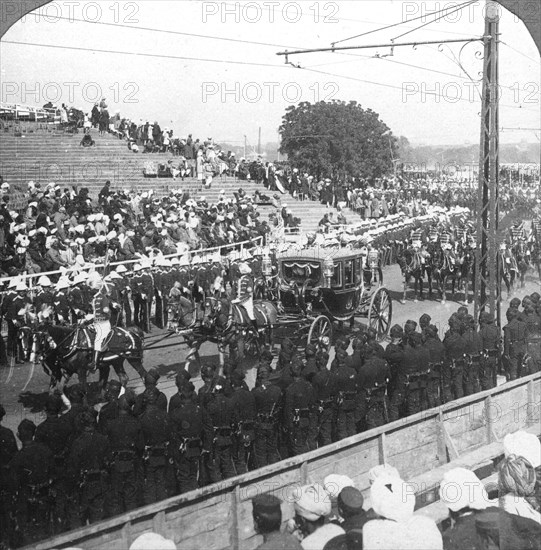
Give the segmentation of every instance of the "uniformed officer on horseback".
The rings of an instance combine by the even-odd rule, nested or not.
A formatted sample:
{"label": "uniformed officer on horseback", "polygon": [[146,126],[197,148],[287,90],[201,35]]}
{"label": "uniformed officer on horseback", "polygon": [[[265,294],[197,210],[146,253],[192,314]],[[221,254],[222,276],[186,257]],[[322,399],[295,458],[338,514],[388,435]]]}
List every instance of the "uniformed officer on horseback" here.
{"label": "uniformed officer on horseback", "polygon": [[108,288],[106,284],[102,282],[101,286],[93,299],[92,303],[94,315],[93,319],[94,328],[96,333],[94,343],[94,353],[93,360],[90,366],[91,370],[95,371],[99,363],[100,355],[104,350],[104,344],[107,337],[111,330],[111,314],[110,299],[108,296]]}

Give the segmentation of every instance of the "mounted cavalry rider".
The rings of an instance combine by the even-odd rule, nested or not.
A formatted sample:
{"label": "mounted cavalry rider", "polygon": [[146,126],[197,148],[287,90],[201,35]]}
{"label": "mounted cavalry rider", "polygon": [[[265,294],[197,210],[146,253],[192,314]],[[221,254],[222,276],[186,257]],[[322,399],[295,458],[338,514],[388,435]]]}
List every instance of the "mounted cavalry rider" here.
{"label": "mounted cavalry rider", "polygon": [[[111,310],[112,302],[109,296],[109,289],[107,283],[97,274],[92,278],[91,283],[93,287],[98,289],[92,301],[93,315],[93,323],[95,331],[94,350],[94,355],[93,360],[90,366],[91,370],[95,370],[99,363],[100,355],[104,350],[104,343],[111,330]],[[92,317],[87,316],[89,321]]]}
{"label": "mounted cavalry rider", "polygon": [[517,219],[514,223],[509,229],[512,243],[514,245],[522,241],[523,243],[526,239],[526,236],[524,227],[524,223]]}

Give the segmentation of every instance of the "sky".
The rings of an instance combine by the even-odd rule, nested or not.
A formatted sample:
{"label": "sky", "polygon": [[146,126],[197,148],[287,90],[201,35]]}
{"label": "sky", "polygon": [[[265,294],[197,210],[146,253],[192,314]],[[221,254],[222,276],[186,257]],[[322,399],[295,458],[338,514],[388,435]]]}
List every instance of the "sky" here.
{"label": "sky", "polygon": [[[474,1],[460,11],[455,7],[463,2],[378,0],[324,1],[240,1],[208,2],[196,0],[100,2],[55,1],[15,24],[0,41],[1,97],[2,102],[43,106],[49,100],[90,111],[94,102],[106,96],[109,110],[138,121],[157,121],[180,136],[189,135],[242,145],[245,135],[249,145],[256,145],[260,126],[262,143],[278,141],[278,131],[285,109],[302,101],[335,100],[354,101],[377,112],[395,135],[404,135],[415,145],[460,145],[480,141],[481,42],[394,47],[289,55],[290,65],[277,53],[284,50],[351,46],[477,38],[483,35],[485,1]],[[523,23],[503,9],[500,22],[501,142],[538,142],[541,138],[541,69],[539,52]]]}

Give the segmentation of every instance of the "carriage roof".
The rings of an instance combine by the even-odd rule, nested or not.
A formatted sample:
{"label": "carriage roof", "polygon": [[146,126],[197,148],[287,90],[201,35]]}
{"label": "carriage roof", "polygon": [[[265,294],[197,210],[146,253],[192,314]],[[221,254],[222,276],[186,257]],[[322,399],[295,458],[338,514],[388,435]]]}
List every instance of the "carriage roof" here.
{"label": "carriage roof", "polygon": [[293,260],[302,261],[323,261],[327,259],[332,259],[333,261],[346,260],[361,257],[361,249],[343,248],[334,247],[332,248],[328,248],[314,247],[314,248],[291,250],[286,251],[278,255],[278,261],[289,261]]}

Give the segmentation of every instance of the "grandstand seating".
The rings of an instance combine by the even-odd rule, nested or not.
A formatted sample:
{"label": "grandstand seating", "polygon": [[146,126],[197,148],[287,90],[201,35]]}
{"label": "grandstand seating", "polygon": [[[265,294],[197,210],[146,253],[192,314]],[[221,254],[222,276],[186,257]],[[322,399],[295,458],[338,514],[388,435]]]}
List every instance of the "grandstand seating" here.
{"label": "grandstand seating", "polygon": [[[96,197],[106,180],[110,180],[114,188],[145,190],[153,189],[156,195],[161,196],[176,188],[186,189],[192,197],[205,196],[208,202],[217,202],[220,190],[224,189],[228,197],[241,186],[249,196],[257,190],[266,195],[272,194],[261,185],[248,181],[239,181],[234,178],[215,178],[210,189],[204,189],[196,179],[176,180],[169,178],[144,178],[143,173],[144,164],[150,161],[164,163],[174,156],[167,154],[135,154],[128,149],[125,141],[117,139],[110,135],[101,136],[93,129],[92,136],[96,143],[94,147],[84,148],[79,145],[83,133],[73,134],[62,132],[54,125],[28,122],[9,126],[5,124],[0,136],[0,172],[6,181],[23,189],[30,180],[44,184],[53,181],[64,187],[75,185],[79,188],[84,186],[90,189],[91,196]],[[329,210],[319,203],[308,201],[299,201],[288,195],[282,195],[282,202],[292,209],[293,216],[300,218],[302,231],[315,231],[319,221]],[[359,221],[361,217],[346,208],[345,214],[350,220]],[[260,208],[264,219],[274,210],[271,206]]]}

